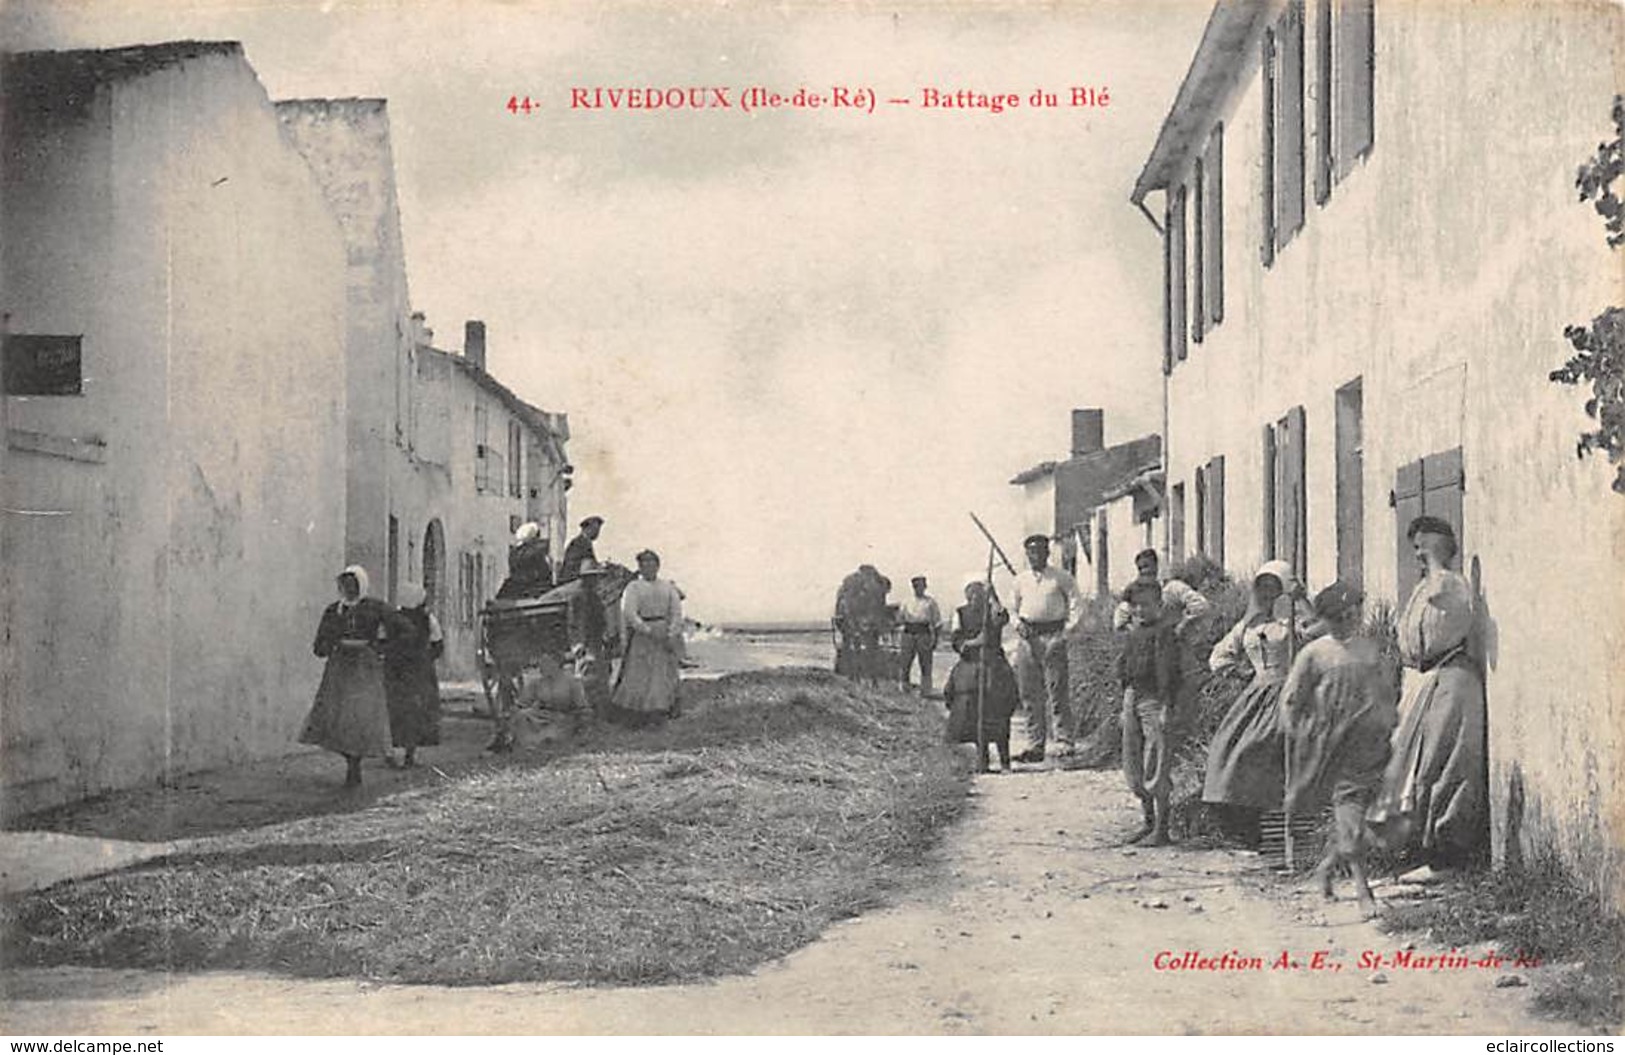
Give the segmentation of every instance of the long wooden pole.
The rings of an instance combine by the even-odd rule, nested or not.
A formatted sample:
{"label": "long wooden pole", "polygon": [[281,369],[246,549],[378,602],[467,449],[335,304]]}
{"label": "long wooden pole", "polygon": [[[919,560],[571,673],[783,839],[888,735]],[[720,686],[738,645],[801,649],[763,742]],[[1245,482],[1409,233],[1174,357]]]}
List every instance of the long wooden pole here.
{"label": "long wooden pole", "polygon": [[978,645],[977,708],[976,716],[977,728],[978,768],[986,764],[988,748],[984,718],[985,710],[985,696],[989,675],[988,650],[988,635],[992,628],[992,577],[996,543],[991,543],[985,571],[980,637],[982,642]]}

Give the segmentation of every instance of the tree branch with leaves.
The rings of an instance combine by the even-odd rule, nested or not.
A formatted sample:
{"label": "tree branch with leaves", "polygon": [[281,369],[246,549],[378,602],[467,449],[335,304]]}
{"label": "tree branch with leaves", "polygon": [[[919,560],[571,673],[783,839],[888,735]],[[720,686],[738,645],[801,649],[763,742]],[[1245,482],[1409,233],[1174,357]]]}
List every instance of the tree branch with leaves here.
{"label": "tree branch with leaves", "polygon": [[[1590,384],[1592,393],[1584,405],[1586,413],[1598,426],[1581,434],[1576,447],[1577,458],[1602,450],[1617,467],[1612,489],[1625,495],[1625,402],[1625,309],[1610,306],[1587,325],[1569,325],[1563,333],[1576,352],[1562,367],[1549,373],[1549,380],[1568,385]],[[1599,145],[1596,153],[1579,168],[1576,180],[1581,202],[1590,202],[1604,220],[1609,248],[1618,249],[1625,241],[1625,204],[1615,192],[1615,182],[1625,171],[1625,96],[1615,96],[1612,109],[1615,138]]]}

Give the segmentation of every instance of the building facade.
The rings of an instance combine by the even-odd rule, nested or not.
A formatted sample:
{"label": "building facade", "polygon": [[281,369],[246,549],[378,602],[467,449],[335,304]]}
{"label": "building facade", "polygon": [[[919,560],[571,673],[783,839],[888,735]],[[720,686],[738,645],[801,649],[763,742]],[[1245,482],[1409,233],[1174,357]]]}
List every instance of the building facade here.
{"label": "building facade", "polygon": [[1443,5],[1341,0],[1228,0],[1217,5],[1132,197],[1163,236],[1167,502],[1166,557],[1206,552],[1241,574],[1274,557],[1290,560],[1313,587],[1340,578],[1362,586],[1372,600],[1401,604],[1418,577],[1403,531],[1423,511],[1452,521],[1463,541],[1462,566],[1483,601],[1493,850],[1499,862],[1553,850],[1617,905],[1625,904],[1625,817],[1614,789],[1625,779],[1625,694],[1618,659],[1625,620],[1625,522],[1604,459],[1575,459],[1583,396],[1546,378],[1570,353],[1562,331],[1618,299],[1620,270],[1593,212],[1576,204],[1575,171],[1606,131],[1611,101],[1622,82],[1621,12],[1611,4]]}
{"label": "building facade", "polygon": [[572,470],[564,454],[569,435],[566,415],[544,412],[521,399],[486,370],[485,324],[469,321],[462,355],[439,350],[426,342],[433,336],[421,330],[417,358],[426,496],[424,510],[411,528],[407,559],[410,576],[424,584],[447,638],[443,672],[454,679],[477,677],[478,612],[496,593],[507,573],[507,553],[516,528],[528,521],[541,525],[556,560],[562,554],[567,522],[567,493]]}
{"label": "building facade", "polygon": [[179,43],[98,51],[32,52],[7,57],[0,270],[6,319],[3,565],[9,635],[0,712],[6,813],[12,816],[99,792],[286,749],[296,735],[322,672],[310,643],[344,555],[345,390],[330,381],[344,350],[344,248],[338,227],[307,167],[284,140],[270,99],[236,43]]}
{"label": "building facade", "polygon": [[[1098,407],[1073,410],[1071,455],[1063,461],[1046,461],[1012,478],[1011,484],[1023,488],[1023,521],[1026,534],[1046,534],[1059,546],[1066,567],[1075,574],[1085,596],[1108,596],[1114,591],[1114,579],[1124,567],[1132,577],[1132,556],[1148,543],[1144,542],[1161,512],[1158,470],[1160,466],[1161,438],[1153,434],[1107,447],[1104,442],[1104,411]],[[1113,552],[1128,547],[1114,562]]]}

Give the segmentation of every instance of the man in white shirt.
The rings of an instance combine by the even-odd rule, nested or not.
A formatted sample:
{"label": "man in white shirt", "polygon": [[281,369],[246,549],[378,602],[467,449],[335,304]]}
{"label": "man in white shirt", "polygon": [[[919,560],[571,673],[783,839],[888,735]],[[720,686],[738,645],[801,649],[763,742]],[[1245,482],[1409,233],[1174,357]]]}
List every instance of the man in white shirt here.
{"label": "man in white shirt", "polygon": [[914,576],[911,581],[913,595],[899,604],[900,638],[901,649],[899,679],[902,690],[907,691],[910,686],[909,677],[916,658],[919,664],[922,696],[930,696],[932,692],[932,662],[942,623],[942,618],[938,602],[927,594],[927,580],[925,576]]}
{"label": "man in white shirt", "polygon": [[1053,719],[1058,753],[1070,754],[1073,725],[1069,695],[1068,641],[1083,617],[1083,601],[1074,577],[1065,570],[1049,566],[1050,540],[1039,533],[1025,539],[1024,548],[1029,568],[1016,576],[1011,608],[1016,617],[1019,642],[1016,652],[1016,670],[1027,721],[1028,749],[1016,757],[1017,762],[1043,762]]}
{"label": "man in white shirt", "polygon": [[[1208,613],[1209,603],[1203,594],[1176,578],[1161,584],[1164,607],[1178,610],[1178,620],[1175,627],[1176,635],[1182,636],[1190,622]],[[1155,549],[1145,549],[1135,556],[1135,564],[1139,580],[1159,582],[1159,558]],[[1113,628],[1120,631],[1128,628],[1132,619],[1132,607],[1125,598],[1114,609]]]}

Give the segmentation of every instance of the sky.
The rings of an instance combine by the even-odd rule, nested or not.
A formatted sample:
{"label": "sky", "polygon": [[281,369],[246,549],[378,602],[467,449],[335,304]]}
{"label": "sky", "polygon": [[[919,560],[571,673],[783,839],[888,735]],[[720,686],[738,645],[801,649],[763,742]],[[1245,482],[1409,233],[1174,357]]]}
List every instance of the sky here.
{"label": "sky", "polygon": [[[690,614],[708,621],[826,618],[841,577],[861,562],[875,563],[903,590],[910,575],[925,573],[946,606],[987,555],[968,513],[975,510],[1014,556],[1020,547],[1020,470],[1067,454],[1071,407],[1105,407],[1108,444],[1156,431],[1160,423],[1160,239],[1127,197],[1192,55],[1211,6],[1201,0],[1101,0],[1091,3],[834,5],[808,1],[749,9],[717,4],[447,1],[412,3],[9,0],[0,29],[14,47],[99,47],[177,39],[238,39],[271,97],[387,97],[412,300],[446,348],[460,349],[464,319],[487,321],[490,370],[531,403],[570,414],[571,516],[604,515],[599,555],[623,561],[651,546],[689,597]],[[700,110],[571,110],[571,88],[724,86],[733,108]],[[740,109],[750,85],[783,92],[870,88],[876,109]],[[922,108],[923,90],[1018,93],[1023,106],[1003,113]],[[1072,86],[1109,89],[1107,108],[1069,107]],[[1036,88],[1059,96],[1054,109],[1027,106]],[[513,96],[534,102],[530,114],[505,108]]]}

